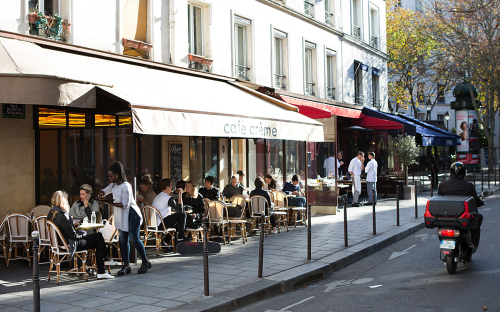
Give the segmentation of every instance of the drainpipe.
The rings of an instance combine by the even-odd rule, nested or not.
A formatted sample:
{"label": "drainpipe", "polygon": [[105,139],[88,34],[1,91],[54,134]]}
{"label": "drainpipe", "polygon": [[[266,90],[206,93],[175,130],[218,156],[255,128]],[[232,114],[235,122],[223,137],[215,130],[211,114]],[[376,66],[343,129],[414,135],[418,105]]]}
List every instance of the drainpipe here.
{"label": "drainpipe", "polygon": [[174,8],[175,8],[174,4],[174,0],[170,0],[169,3],[169,17],[170,21],[169,34],[168,46],[169,54],[169,64],[173,64],[174,63],[175,55],[174,51],[175,33],[175,13]]}
{"label": "drainpipe", "polygon": [[116,53],[120,55],[121,55],[123,51],[122,46],[122,0],[116,0],[117,9],[116,18],[116,23],[117,27],[115,32],[116,38]]}

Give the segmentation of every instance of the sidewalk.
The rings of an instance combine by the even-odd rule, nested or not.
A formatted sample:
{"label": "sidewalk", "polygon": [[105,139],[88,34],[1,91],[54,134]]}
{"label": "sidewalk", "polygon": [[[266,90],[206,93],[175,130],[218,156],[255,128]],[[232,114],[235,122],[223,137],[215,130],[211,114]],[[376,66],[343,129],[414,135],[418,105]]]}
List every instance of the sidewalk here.
{"label": "sidewalk", "polygon": [[[41,311],[163,311],[172,309],[182,311],[227,311],[295,288],[328,275],[417,231],[423,227],[423,215],[430,192],[418,195],[418,220],[414,216],[414,200],[400,200],[400,226],[396,227],[396,203],[394,199],[380,199],[376,208],[377,236],[372,235],[372,207],[347,208],[349,247],[344,247],[343,210],[336,215],[317,215],[312,218],[312,261],[307,261],[307,230],[303,225],[265,238],[264,253],[264,278],[257,279],[259,236],[249,237],[247,245],[237,240],[222,248],[221,254],[209,256],[210,288],[210,297],[203,297],[203,257],[184,257],[177,254],[166,253],[156,257],[152,249],[148,253],[154,266],[146,275],[137,274],[138,266],[133,266],[133,274],[111,280],[99,281],[92,277],[86,282],[76,277],[62,275],[60,285],[47,281],[48,264],[40,265]],[[0,311],[17,311],[32,310],[32,269],[23,261],[13,262],[7,270],[0,258]],[[492,192],[500,191],[500,187],[488,191]],[[111,271],[116,275],[118,266]]]}

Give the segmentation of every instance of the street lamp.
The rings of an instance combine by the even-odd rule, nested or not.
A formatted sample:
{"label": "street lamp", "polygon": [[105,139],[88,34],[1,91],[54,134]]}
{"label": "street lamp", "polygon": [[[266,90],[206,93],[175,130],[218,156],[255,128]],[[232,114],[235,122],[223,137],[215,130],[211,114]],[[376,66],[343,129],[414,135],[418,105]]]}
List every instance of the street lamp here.
{"label": "street lamp", "polygon": [[446,129],[449,131],[448,123],[451,116],[450,115],[448,112],[449,111],[447,111],[444,116],[444,118],[446,121]]}
{"label": "street lamp", "polygon": [[432,109],[432,105],[430,100],[427,100],[426,104],[427,114],[426,119],[429,120],[430,120],[430,113]]}

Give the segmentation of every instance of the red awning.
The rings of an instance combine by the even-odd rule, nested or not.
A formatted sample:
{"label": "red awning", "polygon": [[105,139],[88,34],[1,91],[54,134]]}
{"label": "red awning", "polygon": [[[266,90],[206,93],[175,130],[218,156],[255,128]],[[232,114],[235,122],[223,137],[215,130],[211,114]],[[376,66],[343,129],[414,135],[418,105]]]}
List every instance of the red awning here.
{"label": "red awning", "polygon": [[[333,115],[338,116],[352,118],[359,118],[361,115],[361,110],[357,110],[335,106],[316,102],[295,98],[281,95],[282,100],[299,108],[299,113],[314,119],[323,118],[329,118]],[[322,113],[318,112],[322,110]],[[320,117],[313,117],[318,116]]]}
{"label": "red awning", "polygon": [[402,125],[399,123],[393,121],[380,119],[378,118],[371,117],[361,114],[361,118],[357,119],[352,122],[357,126],[370,129],[401,129]]}

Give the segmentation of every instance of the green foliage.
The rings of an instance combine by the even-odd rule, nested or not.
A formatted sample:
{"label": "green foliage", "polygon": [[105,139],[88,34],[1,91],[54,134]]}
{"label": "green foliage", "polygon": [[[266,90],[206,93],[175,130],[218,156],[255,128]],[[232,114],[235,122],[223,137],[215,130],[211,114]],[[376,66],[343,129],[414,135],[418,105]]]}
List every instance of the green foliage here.
{"label": "green foliage", "polygon": [[394,147],[393,154],[398,158],[404,168],[405,167],[417,163],[417,158],[420,154],[420,150],[418,145],[417,145],[415,140],[415,136],[407,135],[403,136],[399,134],[394,140]]}
{"label": "green foliage", "polygon": [[486,136],[484,127],[480,122],[479,127],[479,132],[478,130],[479,139],[479,145],[481,148],[484,147],[488,147],[488,140]]}

